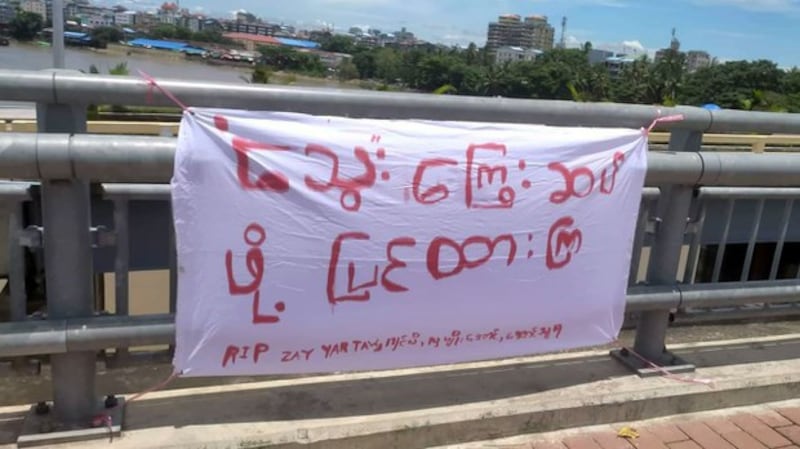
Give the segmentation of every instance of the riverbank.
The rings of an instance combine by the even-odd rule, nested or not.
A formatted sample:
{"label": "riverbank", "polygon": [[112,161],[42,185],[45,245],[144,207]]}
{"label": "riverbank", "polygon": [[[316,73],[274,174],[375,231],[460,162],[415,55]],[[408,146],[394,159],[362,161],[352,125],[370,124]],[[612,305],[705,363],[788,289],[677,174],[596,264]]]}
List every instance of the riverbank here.
{"label": "riverbank", "polygon": [[[87,71],[93,64],[102,73],[106,73],[121,62],[126,62],[131,74],[136,74],[138,69],[155,77],[179,79],[191,81],[215,81],[241,83],[250,82],[252,68],[220,64],[211,64],[201,59],[188,59],[181,53],[132,47],[119,44],[109,44],[106,49],[97,49],[70,47],[65,48],[66,69]],[[0,50],[0,67],[27,70],[40,70],[52,67],[52,48],[39,46],[34,43],[14,43]],[[375,88],[368,83],[357,80],[342,82],[334,78],[320,78],[278,71],[270,74],[270,84],[292,86],[344,89],[368,89]]]}

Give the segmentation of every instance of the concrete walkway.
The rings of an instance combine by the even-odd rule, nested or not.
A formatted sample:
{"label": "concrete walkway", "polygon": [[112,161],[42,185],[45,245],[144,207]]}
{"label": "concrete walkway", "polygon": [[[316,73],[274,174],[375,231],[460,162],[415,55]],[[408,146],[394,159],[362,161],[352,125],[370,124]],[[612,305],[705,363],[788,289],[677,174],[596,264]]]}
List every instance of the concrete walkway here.
{"label": "concrete walkway", "polygon": [[[637,421],[675,415],[754,405],[800,397],[800,334],[754,339],[674,345],[673,349],[682,357],[697,364],[698,370],[688,377],[714,380],[713,386],[658,377],[640,378],[630,373],[601,350],[467,364],[381,372],[356,373],[157,391],[126,407],[122,437],[109,446],[108,439],[62,446],[85,449],[113,447],[117,449],[176,448],[387,449],[417,449],[533,434],[594,425]],[[0,448],[12,447],[29,406],[0,407]],[[572,448],[594,448],[593,438]],[[649,439],[644,433],[637,447],[663,447],[641,445]],[[613,438],[616,428],[604,428]],[[529,444],[533,437],[512,444]],[[775,424],[784,431],[792,426]]]}
{"label": "concrete walkway", "polygon": [[800,399],[754,407],[730,409],[706,413],[686,415],[628,424],[617,424],[512,438],[459,445],[441,446],[435,449],[632,449],[636,448],[645,449],[798,449],[800,445]]}

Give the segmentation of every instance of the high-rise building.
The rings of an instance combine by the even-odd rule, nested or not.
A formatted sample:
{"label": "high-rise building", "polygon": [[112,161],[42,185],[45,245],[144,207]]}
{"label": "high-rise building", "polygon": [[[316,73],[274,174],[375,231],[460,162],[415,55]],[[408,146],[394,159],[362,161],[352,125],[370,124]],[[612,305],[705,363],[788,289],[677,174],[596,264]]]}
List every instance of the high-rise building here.
{"label": "high-rise building", "polygon": [[676,35],[674,27],[672,33],[672,37],[669,48],[662,49],[657,51],[654,59],[656,63],[672,55],[681,55],[685,56],[685,63],[686,69],[690,74],[701,68],[710,66],[712,58],[708,52],[700,50],[691,50],[687,52],[681,52],[680,49],[681,44]]}
{"label": "high-rise building", "polygon": [[47,13],[47,9],[45,1],[41,0],[23,0],[20,4],[20,8],[24,11],[33,13],[41,15],[43,21],[46,21],[48,18]]}
{"label": "high-rise building", "polygon": [[702,68],[709,67],[711,64],[711,57],[709,53],[705,51],[695,50],[687,51],[686,62],[687,69],[689,73],[693,73]]}
{"label": "high-rise building", "polygon": [[0,25],[5,26],[9,24],[14,18],[16,14],[16,6],[7,0],[0,0]]}
{"label": "high-rise building", "polygon": [[487,50],[493,54],[499,47],[512,47],[531,48],[541,50],[553,49],[555,29],[548,23],[546,16],[528,16],[523,20],[519,15],[513,14],[499,16],[498,21],[489,23],[487,35]]}

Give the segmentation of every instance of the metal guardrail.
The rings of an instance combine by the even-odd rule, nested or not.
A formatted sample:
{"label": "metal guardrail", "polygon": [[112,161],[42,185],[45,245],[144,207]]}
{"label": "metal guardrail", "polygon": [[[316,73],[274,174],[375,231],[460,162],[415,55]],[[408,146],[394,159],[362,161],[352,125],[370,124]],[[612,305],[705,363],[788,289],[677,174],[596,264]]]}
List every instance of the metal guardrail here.
{"label": "metal guardrail", "polygon": [[[710,134],[706,133],[703,137],[703,145],[718,149],[729,149],[733,150],[748,149],[753,152],[759,153],[767,151],[800,151],[800,136],[796,135],[776,134]],[[161,136],[176,136],[179,129],[179,122],[127,121],[99,120],[87,122],[87,132],[94,134],[115,134]],[[5,128],[0,128],[0,132],[36,132],[38,123],[34,120],[18,119],[5,119]],[[669,142],[669,133],[661,132],[652,132],[649,138],[650,143],[663,145]]]}
{"label": "metal guardrail", "polygon": [[[800,133],[800,116],[782,114],[643,106],[365,92],[245,86],[164,80],[159,82],[189,105],[214,107],[265,109],[358,117],[490,121],[580,126],[644,127],[660,114],[684,113],[685,121],[663,126],[670,131],[669,152],[650,152],[646,188],[636,233],[627,310],[639,314],[634,350],[653,362],[674,371],[692,368],[665,350],[665,336],[672,312],[727,306],[796,303],[800,297],[799,276],[778,276],[796,220],[793,204],[800,195],[800,153],[760,154],[700,151],[704,132]],[[70,72],[31,72],[0,70],[0,99],[37,102],[37,133],[0,133],[0,176],[16,182],[0,184],[0,201],[10,207],[9,260],[11,323],[0,323],[0,357],[47,356],[53,368],[54,413],[63,423],[86,424],[99,405],[94,393],[96,353],[117,348],[116,354],[123,360],[128,347],[172,343],[174,332],[171,315],[128,316],[128,276],[133,245],[131,223],[137,201],[169,201],[166,183],[172,175],[175,138],[86,134],[86,103],[146,104],[148,84],[135,78],[83,75]],[[114,245],[116,315],[104,317],[94,301],[92,255],[100,245]],[[735,282],[720,282],[727,249],[734,239],[734,206],[755,201],[742,271]],[[768,279],[754,282],[750,275],[760,235],[768,228],[761,218],[773,212],[775,204],[783,204]],[[25,253],[36,255],[42,261],[47,293],[47,315],[26,317]],[[90,219],[90,211],[100,200],[113,203],[113,240]],[[709,238],[716,239],[717,251],[709,281],[698,282],[698,262]],[[613,354],[641,374],[646,367],[621,351]],[[174,250],[165,266],[175,276]],[[170,311],[174,311],[174,281],[170,298]],[[163,97],[155,95],[156,104],[168,104]]]}

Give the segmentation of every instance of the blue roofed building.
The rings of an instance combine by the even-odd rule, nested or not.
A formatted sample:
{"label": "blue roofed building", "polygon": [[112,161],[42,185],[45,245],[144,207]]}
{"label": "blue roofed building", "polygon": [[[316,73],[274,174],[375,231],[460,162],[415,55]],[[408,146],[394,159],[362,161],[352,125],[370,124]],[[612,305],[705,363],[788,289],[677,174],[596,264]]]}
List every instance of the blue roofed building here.
{"label": "blue roofed building", "polygon": [[279,37],[274,38],[281,44],[287,46],[308,49],[315,49],[320,47],[319,43],[307,40],[295,39],[291,38]]}
{"label": "blue roofed building", "polygon": [[170,41],[152,39],[142,38],[138,38],[128,42],[129,45],[136,47],[169,51],[184,52],[188,50],[204,50],[193,46],[186,42]]}
{"label": "blue roofed building", "polygon": [[64,31],[64,38],[65,44],[70,45],[91,45],[92,41],[92,37],[87,33],[68,31]]}

